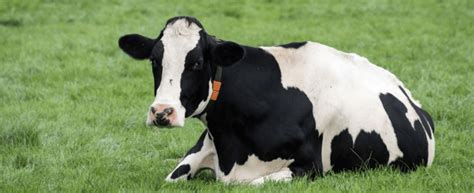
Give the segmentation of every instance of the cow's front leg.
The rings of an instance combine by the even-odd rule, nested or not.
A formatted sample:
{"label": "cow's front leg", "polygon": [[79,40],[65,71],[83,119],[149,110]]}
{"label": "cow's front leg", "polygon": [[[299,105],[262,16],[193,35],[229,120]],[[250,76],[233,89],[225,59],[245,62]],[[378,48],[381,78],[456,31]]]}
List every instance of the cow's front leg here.
{"label": "cow's front leg", "polygon": [[180,180],[186,180],[194,176],[201,169],[208,168],[214,170],[214,162],[215,150],[213,142],[210,138],[207,130],[205,130],[197,142],[186,154],[182,159],[176,168],[166,177],[166,181],[172,182]]}
{"label": "cow's front leg", "polygon": [[292,178],[292,173],[289,169],[285,169],[280,171],[279,171],[256,179],[252,181],[251,182],[252,185],[260,185],[264,183],[265,182],[269,181],[286,182],[290,181]]}

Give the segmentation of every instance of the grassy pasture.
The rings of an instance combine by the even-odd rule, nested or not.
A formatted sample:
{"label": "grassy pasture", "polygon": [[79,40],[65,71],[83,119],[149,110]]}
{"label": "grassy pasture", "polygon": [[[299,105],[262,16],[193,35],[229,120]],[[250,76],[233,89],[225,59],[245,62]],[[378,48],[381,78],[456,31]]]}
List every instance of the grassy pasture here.
{"label": "grassy pasture", "polygon": [[[99,0],[0,0],[0,192],[70,192],[169,191],[239,192],[254,191],[279,192],[308,192],[437,191],[472,192],[474,188],[474,0],[404,0],[398,1],[386,0],[336,1],[276,0],[257,1],[249,0],[228,1],[210,0],[195,1]],[[254,46],[280,44],[295,41],[309,40],[323,43],[344,51],[358,53],[397,75],[431,114],[436,124],[436,156],[433,166],[405,174],[385,168],[363,172],[333,173],[311,182],[301,177],[289,183],[268,183],[260,187],[241,185],[224,185],[215,181],[209,173],[202,173],[197,179],[182,183],[165,183],[164,179],[188,148],[192,146],[204,127],[196,120],[188,120],[185,127],[166,130],[151,129],[144,126],[146,111],[153,98],[153,80],[149,64],[130,59],[120,51],[117,45],[118,38],[125,33],[138,33],[156,37],[167,19],[178,15],[192,15],[200,19],[208,32],[220,38]]]}

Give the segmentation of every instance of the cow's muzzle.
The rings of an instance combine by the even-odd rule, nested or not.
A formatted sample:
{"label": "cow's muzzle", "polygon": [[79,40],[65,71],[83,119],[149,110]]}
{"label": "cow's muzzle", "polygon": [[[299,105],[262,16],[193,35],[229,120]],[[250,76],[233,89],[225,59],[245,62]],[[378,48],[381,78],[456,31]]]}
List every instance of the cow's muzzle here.
{"label": "cow's muzzle", "polygon": [[157,126],[170,126],[175,121],[176,117],[175,109],[172,107],[168,105],[164,105],[160,104],[161,105],[157,105],[150,107],[150,109],[149,122],[152,123]]}

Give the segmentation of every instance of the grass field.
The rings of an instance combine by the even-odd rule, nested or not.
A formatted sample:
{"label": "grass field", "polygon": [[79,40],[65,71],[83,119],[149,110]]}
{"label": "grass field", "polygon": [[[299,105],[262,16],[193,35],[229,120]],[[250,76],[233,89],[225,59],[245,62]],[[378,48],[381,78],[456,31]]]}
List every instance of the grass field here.
{"label": "grass field", "polygon": [[[233,1],[205,0],[194,2],[183,0],[165,2],[144,0],[112,1],[100,0],[78,1],[0,0],[0,192],[55,192],[182,191],[235,192],[255,191],[278,192],[313,192],[342,191],[347,192],[400,191],[474,191],[474,1],[412,0],[394,1],[390,0],[336,1],[269,0],[256,2],[251,0]],[[196,120],[188,119],[185,128],[161,130],[144,127],[146,111],[153,98],[153,80],[149,64],[132,60],[120,51],[117,45],[118,38],[125,33],[139,33],[156,37],[167,19],[177,15],[193,15],[200,19],[209,33],[221,38],[249,45],[272,45],[305,40],[320,42],[347,52],[354,52],[367,57],[374,63],[388,69],[398,76],[432,115],[436,125],[436,155],[433,166],[405,174],[385,168],[364,172],[333,173],[313,181],[301,178],[288,183],[268,183],[260,187],[241,185],[227,186],[215,181],[210,173],[204,173],[194,180],[182,183],[165,183],[164,178],[174,167],[178,160],[197,139],[204,127]]]}

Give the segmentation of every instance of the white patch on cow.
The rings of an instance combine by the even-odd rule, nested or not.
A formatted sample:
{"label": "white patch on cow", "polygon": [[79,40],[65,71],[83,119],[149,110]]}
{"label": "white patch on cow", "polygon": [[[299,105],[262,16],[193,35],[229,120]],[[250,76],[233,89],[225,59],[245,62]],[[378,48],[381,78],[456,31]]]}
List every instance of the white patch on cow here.
{"label": "white patch on cow", "polygon": [[285,168],[284,170],[267,175],[256,179],[251,182],[252,185],[260,185],[268,181],[287,182],[291,180],[292,178],[292,173],[290,169],[289,168]]}
{"label": "white patch on cow", "polygon": [[[185,59],[189,51],[195,48],[200,38],[199,31],[202,29],[194,23],[189,24],[185,19],[181,19],[167,25],[164,31],[161,40],[163,44],[164,48],[162,63],[163,68],[162,73],[161,85],[157,90],[155,99],[152,105],[153,106],[160,104],[164,104],[172,106],[177,113],[176,121],[171,123],[174,126],[184,126],[185,116],[185,109],[180,100],[181,86],[180,88],[181,76],[185,67]],[[167,84],[171,79],[175,84]]]}
{"label": "white patch on cow", "polygon": [[428,135],[426,136],[428,141],[428,158],[427,165],[428,167],[432,165],[434,159],[435,153],[435,141],[434,134],[432,131],[432,137],[430,140]]}
{"label": "white patch on cow", "polygon": [[[401,101],[408,109],[406,115],[413,127],[415,120],[420,119],[398,86],[405,87],[392,73],[371,63],[365,58],[353,53],[348,54],[327,46],[312,42],[308,43],[297,49],[278,47],[261,47],[274,56],[280,66],[282,83],[285,88],[291,87],[299,89],[306,94],[313,105],[314,117],[316,121],[316,128],[320,134],[324,134],[322,145],[322,157],[323,171],[327,173],[332,167],[330,160],[332,139],[344,130],[348,130],[354,141],[361,131],[378,133],[387,147],[389,154],[389,160],[387,164],[404,155],[398,146],[397,139],[390,121],[379,98],[380,93],[391,93]],[[433,150],[429,149],[430,155],[434,154],[434,140],[428,140]],[[409,91],[405,89],[410,97]],[[433,157],[429,156],[429,161]],[[413,100],[418,105],[417,101]]]}
{"label": "white patch on cow", "polygon": [[[204,125],[205,125],[209,124],[207,122],[207,113],[208,112],[204,113],[199,117],[197,118],[202,121]],[[212,135],[211,138],[212,140]],[[210,135],[210,132],[209,133]]]}
{"label": "white patch on cow", "polygon": [[191,116],[193,116],[198,115],[204,111],[208,104],[211,96],[212,94],[212,83],[213,82],[209,81],[209,87],[208,96],[205,101],[201,101],[197,108],[196,109],[192,114]]}
{"label": "white patch on cow", "polygon": [[199,170],[204,168],[208,169],[215,170],[215,162],[216,153],[213,141],[210,139],[208,134],[206,134],[206,135],[203,142],[203,146],[202,146],[200,151],[190,154],[183,158],[175,169],[166,177],[166,181],[171,182],[187,179],[187,175],[183,175],[175,179],[172,179],[171,177],[174,171],[182,165],[189,164],[190,166],[190,170],[188,173],[192,175],[195,175]]}
{"label": "white patch on cow", "polygon": [[432,131],[432,138],[430,139],[427,133],[426,135],[428,143],[428,156],[427,165],[428,167],[432,165],[434,159],[435,153],[435,141],[434,134]]}
{"label": "white patch on cow", "polygon": [[246,162],[242,165],[235,163],[228,175],[225,175],[221,170],[218,165],[215,168],[219,168],[216,172],[216,177],[220,180],[226,183],[248,183],[259,178],[269,175],[273,173],[284,171],[289,171],[288,166],[295,160],[293,159],[288,160],[279,158],[269,161],[263,161],[259,159],[256,155],[252,154],[248,158]]}

